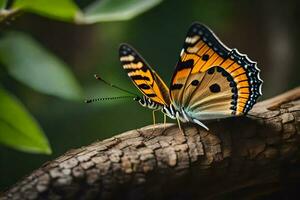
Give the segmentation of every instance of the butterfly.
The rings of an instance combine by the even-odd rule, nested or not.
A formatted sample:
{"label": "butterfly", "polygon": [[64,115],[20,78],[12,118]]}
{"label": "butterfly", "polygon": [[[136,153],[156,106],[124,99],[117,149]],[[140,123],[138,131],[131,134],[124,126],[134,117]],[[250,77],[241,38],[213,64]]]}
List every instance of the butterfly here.
{"label": "butterfly", "polygon": [[256,62],[251,61],[245,54],[239,53],[237,49],[230,49],[224,45],[212,31],[206,26],[197,22],[192,24],[188,31],[177,63],[169,87],[165,83],[162,79],[130,45],[126,44],[121,44],[119,50],[119,57],[123,68],[134,84],[144,96],[134,98],[143,106],[155,110],[160,110],[167,116],[173,119],[177,119],[180,127],[180,122],[191,122],[199,125],[209,131],[208,127],[201,121],[244,115],[251,109],[256,102],[258,97],[262,95],[262,81],[260,77],[260,71],[257,66]]}

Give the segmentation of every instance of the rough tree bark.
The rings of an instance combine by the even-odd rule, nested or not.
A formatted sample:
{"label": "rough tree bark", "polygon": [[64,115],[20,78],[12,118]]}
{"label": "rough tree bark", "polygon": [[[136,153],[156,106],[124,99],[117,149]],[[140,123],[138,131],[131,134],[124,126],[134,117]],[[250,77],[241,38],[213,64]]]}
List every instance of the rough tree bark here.
{"label": "rough tree bark", "polygon": [[156,199],[212,199],[230,197],[247,199],[260,198],[278,191],[284,192],[280,195],[289,195],[283,190],[292,183],[300,184],[299,152],[300,138],[300,87],[274,98],[258,103],[247,117],[233,118],[208,122],[209,132],[192,124],[184,125],[185,136],[178,130],[177,125],[173,124],[150,126],[126,132],[105,140],[96,142],[88,146],[69,151],[55,160],[46,163],[41,167],[0,195],[0,199]]}

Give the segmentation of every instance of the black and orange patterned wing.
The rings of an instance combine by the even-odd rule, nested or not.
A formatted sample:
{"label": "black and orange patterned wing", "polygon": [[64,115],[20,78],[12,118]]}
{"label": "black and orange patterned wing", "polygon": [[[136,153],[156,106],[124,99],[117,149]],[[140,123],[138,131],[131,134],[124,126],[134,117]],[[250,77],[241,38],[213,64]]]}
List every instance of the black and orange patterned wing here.
{"label": "black and orange patterned wing", "polygon": [[199,23],[194,23],[188,31],[181,54],[171,81],[170,92],[171,101],[179,110],[185,108],[187,113],[198,118],[206,119],[222,117],[227,117],[231,115],[239,115],[247,113],[251,109],[258,97],[262,95],[261,91],[262,81],[259,77],[259,70],[256,65],[256,63],[252,61],[245,55],[240,54],[236,49],[230,49],[225,46],[208,27]]}
{"label": "black and orange patterned wing", "polygon": [[125,71],[132,81],[136,86],[145,96],[149,98],[153,101],[161,105],[169,105],[170,103],[169,90],[165,83],[159,76],[145,61],[133,48],[126,44],[121,44],[119,50],[119,54],[120,60]]}

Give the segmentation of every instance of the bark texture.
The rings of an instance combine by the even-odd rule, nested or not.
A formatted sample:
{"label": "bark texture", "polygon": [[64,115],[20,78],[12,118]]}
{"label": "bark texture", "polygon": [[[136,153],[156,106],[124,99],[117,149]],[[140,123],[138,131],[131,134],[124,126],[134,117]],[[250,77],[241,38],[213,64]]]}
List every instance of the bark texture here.
{"label": "bark texture", "polygon": [[250,199],[261,198],[272,193],[283,191],[287,185],[300,182],[299,154],[300,140],[300,87],[274,98],[258,103],[246,117],[242,117],[211,121],[206,123],[210,131],[205,130],[192,124],[183,125],[185,135],[180,132],[175,124],[149,126],[136,130],[132,130],[78,149],[71,150],[55,160],[46,163],[41,167],[0,195],[0,200],[9,199],[208,199],[227,198]]}

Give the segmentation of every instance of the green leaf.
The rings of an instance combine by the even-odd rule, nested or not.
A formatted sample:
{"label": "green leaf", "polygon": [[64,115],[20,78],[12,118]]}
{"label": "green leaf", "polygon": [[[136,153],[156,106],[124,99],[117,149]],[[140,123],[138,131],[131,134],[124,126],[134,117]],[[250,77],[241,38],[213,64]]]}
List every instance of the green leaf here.
{"label": "green leaf", "polygon": [[99,22],[109,21],[128,20],[142,13],[159,4],[163,0],[99,0],[94,3],[90,5],[84,10],[82,15],[77,15],[76,21],[79,23],[85,23],[87,24]]}
{"label": "green leaf", "polygon": [[16,9],[26,10],[27,11],[42,15],[47,17],[65,21],[73,21],[74,17],[79,11],[78,7],[76,5],[73,0],[15,0],[13,5],[12,7]]}
{"label": "green leaf", "polygon": [[7,68],[9,74],[21,82],[34,89],[37,91],[47,94],[53,95],[64,98],[73,100],[77,99],[81,99],[81,91],[77,82],[71,72],[64,63],[41,46],[33,39],[23,33],[17,32],[9,32],[0,39],[0,60]]}
{"label": "green leaf", "polygon": [[20,150],[28,152],[37,153],[51,154],[51,150],[47,140],[44,135],[41,129],[35,120],[28,112],[22,104],[15,98],[6,92],[4,89],[0,88],[0,143],[14,148]]}
{"label": "green leaf", "polygon": [[0,0],[0,10],[6,9],[5,8],[7,4],[7,0]]}
{"label": "green leaf", "polygon": [[113,21],[128,20],[146,11],[159,4],[163,0],[97,0],[91,4],[83,11],[80,10],[73,0],[15,0],[12,6],[12,9],[17,10],[23,10],[34,13],[51,18],[66,21],[74,21],[77,23],[86,24],[97,23],[95,22]]}

